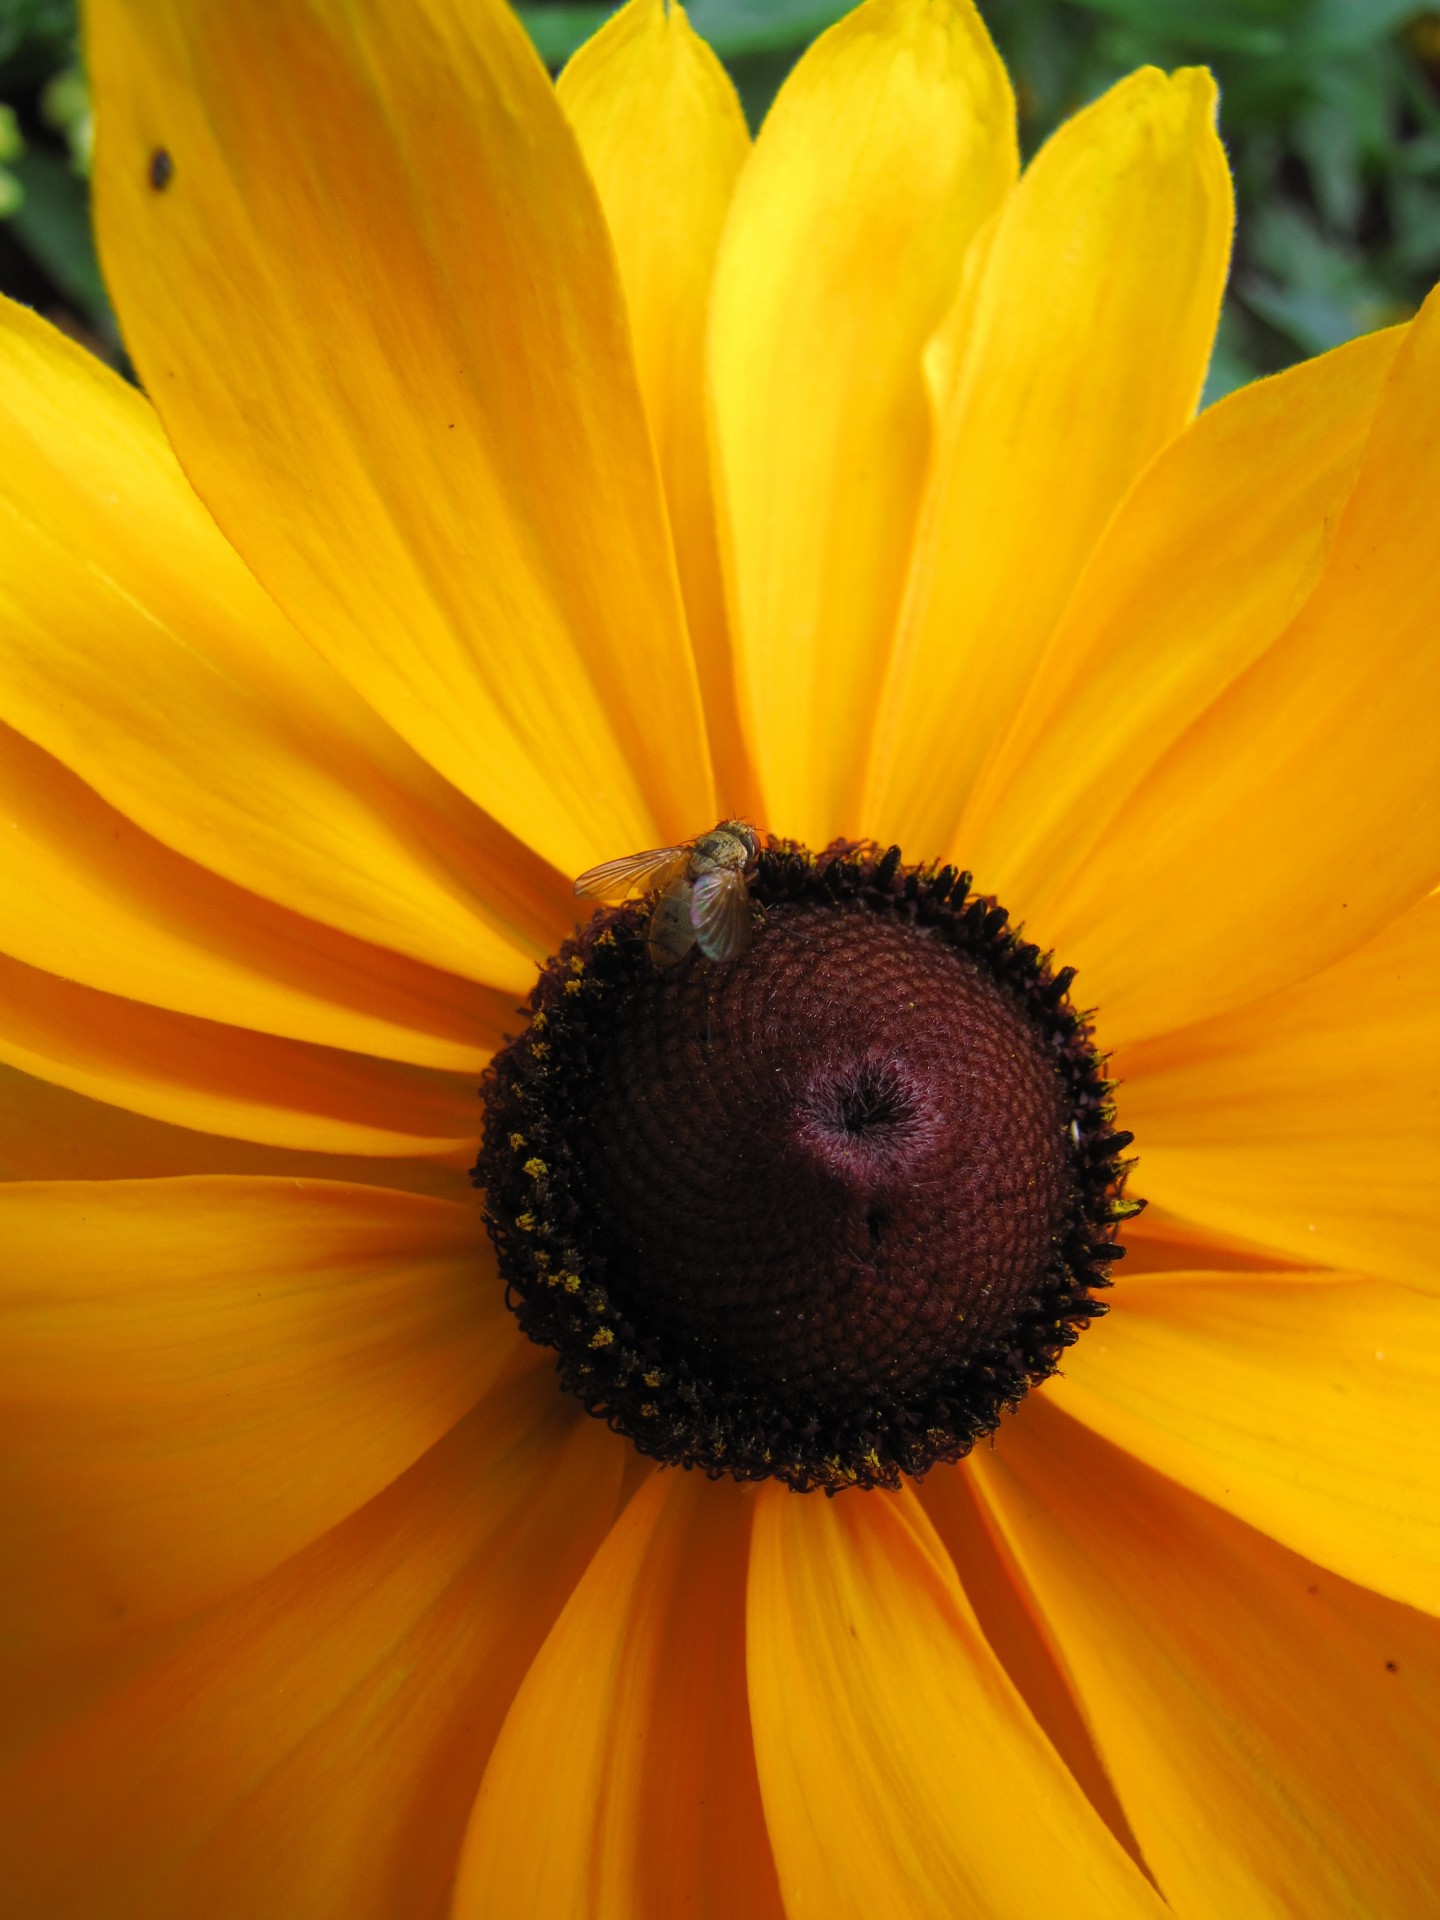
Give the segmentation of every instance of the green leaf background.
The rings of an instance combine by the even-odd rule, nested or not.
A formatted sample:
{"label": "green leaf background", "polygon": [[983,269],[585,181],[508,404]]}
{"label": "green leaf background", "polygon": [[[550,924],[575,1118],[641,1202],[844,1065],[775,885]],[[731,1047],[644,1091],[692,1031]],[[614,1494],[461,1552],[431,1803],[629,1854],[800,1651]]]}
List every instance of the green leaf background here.
{"label": "green leaf background", "polygon": [[[1403,0],[979,0],[1017,85],[1025,150],[1032,151],[1062,119],[1136,65],[1208,64],[1221,85],[1221,127],[1236,175],[1240,219],[1235,261],[1209,388],[1210,396],[1409,314],[1440,275],[1440,12]],[[87,178],[90,119],[76,49],[74,0],[0,0],[0,108],[0,202],[0,287],[49,313],[119,365],[124,356],[90,240]],[[839,0],[693,0],[689,17],[727,63],[753,125],[758,124],[790,66],[809,42],[848,8]],[[545,61],[556,68],[609,16],[610,5],[533,2],[515,7]]]}

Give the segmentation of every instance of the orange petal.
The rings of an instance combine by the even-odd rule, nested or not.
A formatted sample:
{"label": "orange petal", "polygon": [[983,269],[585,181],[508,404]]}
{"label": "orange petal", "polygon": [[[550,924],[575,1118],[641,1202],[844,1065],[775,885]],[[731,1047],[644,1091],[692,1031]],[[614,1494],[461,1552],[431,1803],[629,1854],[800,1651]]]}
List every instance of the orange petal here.
{"label": "orange petal", "polygon": [[1143,779],[1197,717],[1274,642],[1319,574],[1337,518],[1355,482],[1381,390],[1405,336],[1391,328],[1239,390],[1205,412],[1142,476],[1101,539],[1012,728],[982,777],[954,843],[985,885],[1025,914],[1047,937],[1089,849],[1124,808]]}
{"label": "orange petal", "polygon": [[1059,1642],[1113,1778],[1167,1901],[1176,1915],[1230,1919],[1407,1920],[1435,1909],[1440,1870],[1432,1786],[1440,1760],[1440,1624],[1325,1573],[1119,1454],[1049,1408],[1038,1405],[974,1460],[980,1481]]}
{"label": "orange petal", "polygon": [[1055,1749],[1117,1840],[1143,1869],[1139,1847],[1095,1746],[1049,1629],[974,1483],[968,1463],[936,1468],[915,1491],[950,1556],[981,1631]]}
{"label": "orange petal", "polygon": [[[410,7],[328,0],[280,9],[250,0],[100,0],[87,10],[88,62],[97,101],[97,231],[127,342],[195,487],[255,574],[318,648],[436,769],[569,875],[601,857],[697,831],[715,817],[704,725],[617,276],[593,188],[533,48],[501,0],[424,0]],[[151,183],[159,151],[172,171],[162,191]]]}
{"label": "orange petal", "polygon": [[489,1399],[372,1504],[206,1621],[151,1671],[26,1760],[4,1790],[8,1893],[18,1911],[65,1920],[144,1914],[148,1920],[405,1920],[444,1913],[463,1826],[494,1734],[536,1648],[613,1516],[622,1447],[596,1423],[576,1418],[543,1370]]}
{"label": "orange petal", "polygon": [[1111,1313],[1067,1357],[1064,1375],[1046,1389],[1060,1407],[1140,1458],[1334,1572],[1415,1606],[1440,1612],[1440,1301],[1379,1282],[1328,1275],[1175,1273],[1122,1280]]}
{"label": "orange petal", "polygon": [[789,1920],[952,1920],[959,1914],[1026,1916],[1051,1912],[1060,1887],[1067,1916],[1161,1915],[1165,1911],[1051,1747],[979,1630],[943,1548],[913,1494],[801,1498],[768,1486],[757,1505],[749,1597],[750,1698],[762,1794]]}
{"label": "orange petal", "polygon": [[930,358],[938,441],[897,646],[880,711],[864,816],[866,829],[925,855],[950,849],[967,791],[1010,721],[1091,549],[1134,478],[1194,414],[1208,362],[1227,268],[1233,213],[1229,173],[1215,128],[1215,86],[1207,72],[1143,70],[1122,81],[1053,135],[997,218],[979,284],[965,290]]}
{"label": "orange petal", "polygon": [[1313,1263],[1272,1254],[1250,1242],[1180,1219],[1151,1202],[1142,1214],[1126,1224],[1122,1236],[1125,1249],[1125,1274],[1204,1270],[1208,1272],[1309,1271]]}
{"label": "orange petal", "polygon": [[23,308],[0,300],[0,420],[6,451],[0,486],[7,527],[0,567],[0,718],[52,753],[129,818],[179,853],[294,911],[471,978],[520,989],[569,917],[556,876],[504,835],[419,761],[300,639],[228,546],[190,489],[146,402],[100,363]]}
{"label": "orange petal", "polygon": [[1359,945],[1440,881],[1440,753],[1431,716],[1440,704],[1440,571],[1432,564],[1433,504],[1440,487],[1440,296],[1432,296],[1410,327],[1384,389],[1358,478],[1334,530],[1324,571],[1291,626],[1180,736],[1079,864],[1044,933],[1082,973],[1086,998],[1102,1009],[1101,1039],[1111,1048],[1210,1016],[1303,978]]}
{"label": "orange petal", "polygon": [[1009,189],[1017,169],[1013,101],[1003,68],[970,0],[869,0],[815,42],[782,88],[739,184],[721,249],[710,320],[710,357],[722,516],[742,696],[769,820],[777,830],[822,845],[843,828],[854,831],[873,708],[906,572],[931,435],[921,354],[959,284],[966,247]]}
{"label": "orange petal", "polygon": [[8,829],[0,839],[0,950],[28,964],[106,992],[264,1032],[475,1075],[513,1021],[515,995],[488,990],[300,917],[214,876],[141,832],[46,754],[0,723],[0,806]]}
{"label": "orange petal", "polygon": [[6,1432],[7,1660],[31,1665],[148,1622],[175,1620],[266,1571],[382,1489],[473,1404],[517,1345],[477,1210],[374,1188],[294,1180],[196,1179],[16,1184],[0,1188],[4,1339],[0,1347]]}
{"label": "orange petal", "polygon": [[453,1910],[456,1920],[486,1920],[493,1915],[565,1915],[597,1920],[670,1920],[681,1912],[698,1920],[779,1920],[783,1913],[762,1815],[744,1691],[745,1580],[753,1495],[728,1483],[711,1485],[696,1475],[657,1473],[639,1490],[587,1571],[525,1680],[491,1757],[467,1834]]}
{"label": "orange petal", "polygon": [[1310,1264],[1348,1266],[1434,1292],[1440,1291],[1440,1011],[1434,991],[1440,972],[1440,897],[1430,896],[1349,957],[1293,987],[1234,1013],[1123,1052],[1114,1068],[1124,1082],[1125,1121],[1142,1144],[1140,1187],[1167,1211],[1215,1232],[1240,1236]]}
{"label": "orange petal", "polygon": [[708,45],[691,30],[679,0],[630,0],[578,52],[557,80],[557,92],[599,194],[618,257],[643,396],[660,466],[723,812],[749,816],[756,808],[753,778],[739,720],[716,537],[703,378],[705,319],[720,233],[750,141],[736,89]]}
{"label": "orange petal", "polygon": [[170,1125],[83,1096],[0,1064],[0,1181],[134,1179],[206,1173],[286,1176],[394,1187],[474,1206],[480,1203],[467,1172],[474,1159],[473,1145],[449,1160],[328,1155],[258,1145]]}
{"label": "orange petal", "polygon": [[479,1136],[479,1108],[472,1079],[279,1038],[155,1008],[79,986],[0,956],[0,1063],[86,1095],[165,1122],[276,1146],[331,1153],[438,1156],[461,1152]]}

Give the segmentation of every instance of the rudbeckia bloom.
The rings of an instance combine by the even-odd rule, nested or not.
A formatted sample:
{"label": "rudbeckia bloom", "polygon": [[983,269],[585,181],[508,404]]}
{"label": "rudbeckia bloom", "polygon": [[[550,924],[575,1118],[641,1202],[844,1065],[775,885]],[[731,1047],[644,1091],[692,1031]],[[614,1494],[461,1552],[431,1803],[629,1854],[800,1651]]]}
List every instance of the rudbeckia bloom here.
{"label": "rudbeckia bloom", "polygon": [[[499,0],[93,0],[101,246],[144,398],[21,309],[0,320],[4,513],[0,689],[5,1485],[6,1905],[35,1920],[594,1916],[1407,1916],[1436,1910],[1437,1080],[1440,307],[1195,414],[1226,269],[1231,197],[1205,75],[1136,73],[1064,127],[1020,178],[1007,79],[967,0],[868,0],[805,55],[752,147],[728,82],[675,5],[633,0],[552,85]],[[737,957],[650,962],[643,899],[576,921],[576,874],[742,821]],[[1131,1133],[1145,1198],[1108,1294]],[[689,854],[667,882],[693,917],[711,859]]]}

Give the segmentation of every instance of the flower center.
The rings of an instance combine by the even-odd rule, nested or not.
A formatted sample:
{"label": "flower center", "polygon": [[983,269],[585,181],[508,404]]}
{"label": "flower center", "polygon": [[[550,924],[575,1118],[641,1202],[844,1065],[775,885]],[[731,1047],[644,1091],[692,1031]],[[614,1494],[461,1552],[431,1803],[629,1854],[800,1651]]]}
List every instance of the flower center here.
{"label": "flower center", "polygon": [[484,1142],[476,1170],[510,1300],[526,1333],[558,1351],[561,1383],[650,1456],[744,1479],[777,1476],[798,1489],[885,1485],[968,1451],[1099,1313],[1118,1221],[1139,1208],[1123,1201],[1125,1146],[1086,1023],[1065,1002],[1067,984],[954,869],[904,868],[897,851],[840,843],[820,855],[772,841],[749,885],[753,935],[735,959],[656,966],[647,943],[654,902],[604,911],[548,963],[532,996],[530,1023],[488,1069]]}

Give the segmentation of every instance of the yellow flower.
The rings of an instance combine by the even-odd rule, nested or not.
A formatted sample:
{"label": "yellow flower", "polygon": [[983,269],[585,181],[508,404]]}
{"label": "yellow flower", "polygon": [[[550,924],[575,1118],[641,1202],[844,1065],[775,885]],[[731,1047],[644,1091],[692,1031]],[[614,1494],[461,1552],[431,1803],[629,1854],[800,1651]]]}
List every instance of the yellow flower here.
{"label": "yellow flower", "polygon": [[[28,1920],[411,1920],[570,1916],[950,1920],[956,1915],[1418,1916],[1440,1907],[1434,1804],[1440,1563],[1437,1223],[1440,307],[1194,415],[1226,269],[1231,200],[1205,75],[1137,73],[1065,126],[1019,181],[1008,83],[968,0],[867,0],[800,62],[752,150],[729,85],[677,6],[634,0],[551,86],[500,0],[92,0],[98,225],[143,400],[22,309],[1,317],[0,1141],[3,1227],[5,1905]],[[1150,1198],[1109,1315],[971,1458],[889,1491],[811,1495],[656,1469],[567,1396],[507,1313],[468,1169],[480,1071],[573,919],[570,878],[593,862],[699,833],[727,813],[816,847],[845,834],[968,867],[1080,976]]]}

